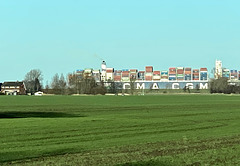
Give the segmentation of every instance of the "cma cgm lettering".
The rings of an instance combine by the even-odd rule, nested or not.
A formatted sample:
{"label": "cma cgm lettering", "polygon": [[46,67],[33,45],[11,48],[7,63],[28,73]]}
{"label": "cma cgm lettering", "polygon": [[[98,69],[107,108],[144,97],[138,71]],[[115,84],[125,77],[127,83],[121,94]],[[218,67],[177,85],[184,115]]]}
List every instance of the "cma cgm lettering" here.
{"label": "cma cgm lettering", "polygon": [[[190,89],[208,89],[209,86],[207,81],[201,81],[197,82],[135,82],[134,84],[134,88],[137,89],[183,89],[184,87],[188,87]],[[127,82],[123,83],[122,84],[122,88],[125,89],[130,89],[131,85],[131,83]]]}

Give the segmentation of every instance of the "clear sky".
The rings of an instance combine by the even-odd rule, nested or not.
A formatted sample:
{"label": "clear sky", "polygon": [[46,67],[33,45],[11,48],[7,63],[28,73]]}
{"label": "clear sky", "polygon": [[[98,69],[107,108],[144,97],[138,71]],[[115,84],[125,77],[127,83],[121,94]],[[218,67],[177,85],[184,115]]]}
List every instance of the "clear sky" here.
{"label": "clear sky", "polygon": [[146,65],[153,65],[156,70],[165,70],[173,66],[193,67],[194,68],[207,67],[210,71],[214,66],[215,59],[219,59],[223,61],[223,66],[232,69],[240,69],[240,0],[20,0],[0,0],[0,55],[1,59],[0,70],[0,81],[19,80],[23,80],[26,73],[32,69],[38,69],[42,70],[44,77],[43,83],[50,82],[52,77],[56,73],[62,73],[66,74],[77,69],[92,68],[100,69],[101,58],[106,61],[108,67],[113,67],[117,69],[130,68],[136,68],[142,71]]}

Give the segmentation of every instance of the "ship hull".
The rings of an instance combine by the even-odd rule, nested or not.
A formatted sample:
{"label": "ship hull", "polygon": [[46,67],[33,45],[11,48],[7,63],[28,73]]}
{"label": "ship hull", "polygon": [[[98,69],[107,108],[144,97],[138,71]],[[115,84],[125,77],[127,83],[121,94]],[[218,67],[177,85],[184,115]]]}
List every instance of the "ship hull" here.
{"label": "ship hull", "polygon": [[209,82],[207,81],[168,81],[164,82],[160,81],[138,81],[134,82],[115,82],[120,89],[131,89],[131,87],[134,87],[134,89],[182,89],[186,88],[193,89],[209,89]]}

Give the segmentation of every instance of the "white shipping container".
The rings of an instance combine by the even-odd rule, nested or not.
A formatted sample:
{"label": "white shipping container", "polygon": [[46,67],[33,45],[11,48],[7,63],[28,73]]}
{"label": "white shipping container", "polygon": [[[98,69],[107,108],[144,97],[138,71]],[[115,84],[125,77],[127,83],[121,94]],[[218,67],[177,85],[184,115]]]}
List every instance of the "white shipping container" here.
{"label": "white shipping container", "polygon": [[106,80],[113,80],[114,78],[114,73],[106,73]]}
{"label": "white shipping container", "polygon": [[120,79],[124,82],[126,82],[130,81],[129,77],[122,77],[122,79]]}
{"label": "white shipping container", "polygon": [[145,76],[153,76],[153,73],[151,72],[147,72],[146,71]]}
{"label": "white shipping container", "polygon": [[153,76],[153,80],[160,80],[161,78],[161,76],[157,75],[159,76]]}

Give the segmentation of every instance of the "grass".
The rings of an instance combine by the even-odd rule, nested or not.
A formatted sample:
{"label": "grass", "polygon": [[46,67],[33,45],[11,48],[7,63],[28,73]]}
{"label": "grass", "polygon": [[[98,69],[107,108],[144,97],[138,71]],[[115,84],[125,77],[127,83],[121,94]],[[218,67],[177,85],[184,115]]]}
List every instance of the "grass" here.
{"label": "grass", "polygon": [[0,96],[0,165],[142,165],[239,165],[240,144],[240,96],[235,95],[156,95],[154,96],[44,96],[40,97],[28,96]]}

